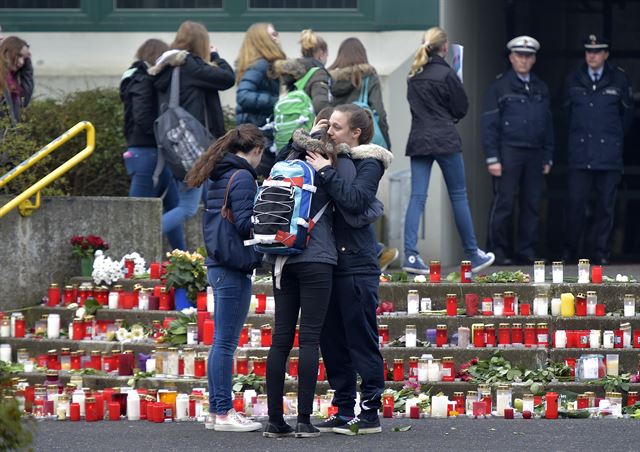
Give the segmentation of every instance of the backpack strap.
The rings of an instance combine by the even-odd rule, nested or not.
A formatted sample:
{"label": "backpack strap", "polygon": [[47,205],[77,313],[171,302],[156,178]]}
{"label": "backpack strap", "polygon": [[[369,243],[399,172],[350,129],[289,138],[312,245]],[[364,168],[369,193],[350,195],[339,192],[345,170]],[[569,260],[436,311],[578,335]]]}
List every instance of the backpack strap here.
{"label": "backpack strap", "polygon": [[360,95],[358,101],[368,105],[368,94],[369,80],[369,76],[366,76],[364,79]]}
{"label": "backpack strap", "polygon": [[228,204],[228,200],[231,187],[233,181],[235,177],[241,170],[236,170],[231,176],[227,184],[225,192],[224,200],[223,204],[221,208],[221,216],[226,219],[229,223],[234,224],[234,220],[232,211]]}
{"label": "backpack strap", "polygon": [[309,222],[308,229],[308,233],[310,233],[314,227],[315,225],[320,219],[324,213],[331,203],[331,201],[328,201],[314,216]]}
{"label": "backpack strap", "polygon": [[179,106],[180,82],[180,65],[173,68],[171,80],[170,95],[169,104],[169,108],[175,108]]}
{"label": "backpack strap", "polygon": [[320,68],[318,67],[311,67],[304,76],[295,82],[294,85],[298,90],[304,90],[306,86],[306,85],[311,78]]}

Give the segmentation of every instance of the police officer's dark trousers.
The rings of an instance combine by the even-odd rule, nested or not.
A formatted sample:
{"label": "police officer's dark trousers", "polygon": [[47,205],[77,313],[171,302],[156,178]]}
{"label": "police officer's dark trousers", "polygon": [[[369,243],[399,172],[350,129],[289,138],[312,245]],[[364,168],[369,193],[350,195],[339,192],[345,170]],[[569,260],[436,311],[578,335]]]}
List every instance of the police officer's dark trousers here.
{"label": "police officer's dark trousers", "polygon": [[381,395],[384,390],[384,382],[383,359],[379,350],[376,317],[376,310],[378,303],[379,275],[356,275],[342,276],[335,275],[332,296],[321,335],[320,344],[328,379],[331,387],[335,392],[333,404],[338,407],[338,414],[342,416],[353,417],[356,393],[356,373],[362,378],[360,406],[362,410],[360,417],[376,417],[381,404]]}
{"label": "police officer's dark trousers", "polygon": [[621,178],[621,172],[617,170],[604,170],[570,169],[568,178],[569,186],[569,197],[566,210],[565,253],[569,258],[578,258],[580,240],[585,230],[586,218],[586,209],[593,192],[595,200],[595,206],[593,218],[593,237],[594,241],[591,246],[594,259],[598,260],[609,257],[610,237],[613,229],[617,188]]}
{"label": "police officer's dark trousers", "polygon": [[494,178],[494,197],[489,219],[490,223],[489,232],[489,247],[498,257],[509,257],[514,205],[516,196],[519,192],[519,216],[515,254],[519,258],[535,258],[539,232],[539,207],[544,181],[542,151],[538,149],[518,148],[503,148],[501,153],[502,175]]}

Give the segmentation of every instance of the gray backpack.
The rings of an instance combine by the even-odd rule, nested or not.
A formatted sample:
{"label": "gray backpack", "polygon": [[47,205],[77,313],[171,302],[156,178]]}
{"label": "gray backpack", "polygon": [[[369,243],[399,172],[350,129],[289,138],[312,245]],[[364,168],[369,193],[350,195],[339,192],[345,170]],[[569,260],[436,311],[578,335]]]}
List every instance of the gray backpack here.
{"label": "gray backpack", "polygon": [[[179,94],[180,66],[176,66],[173,70],[171,81],[169,104],[154,122],[154,132],[159,152],[159,157],[164,159],[175,177],[182,180],[198,158],[206,151],[214,139],[207,127],[187,111],[179,106]],[[207,117],[205,108],[205,123]]]}

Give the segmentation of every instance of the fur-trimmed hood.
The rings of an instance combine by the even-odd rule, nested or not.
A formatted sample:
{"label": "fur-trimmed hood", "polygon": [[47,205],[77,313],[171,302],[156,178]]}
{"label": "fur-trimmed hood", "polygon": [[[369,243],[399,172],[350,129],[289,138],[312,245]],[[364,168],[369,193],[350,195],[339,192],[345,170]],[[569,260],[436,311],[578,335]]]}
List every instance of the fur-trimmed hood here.
{"label": "fur-trimmed hood", "polygon": [[315,67],[324,68],[321,62],[312,58],[297,58],[295,59],[290,59],[276,60],[273,64],[273,69],[276,76],[280,79],[283,84],[287,86],[291,85],[304,76],[311,68]]}
{"label": "fur-trimmed hood", "polygon": [[333,145],[333,144],[326,136],[319,138],[312,136],[306,131],[303,129],[297,129],[293,135],[293,141],[295,145],[308,151],[320,153],[327,156],[332,155],[346,154],[349,155],[351,151],[348,145],[344,144]]}
{"label": "fur-trimmed hood", "polygon": [[341,97],[347,95],[354,90],[358,89],[355,85],[353,81],[360,80],[364,77],[376,74],[376,71],[374,67],[368,64],[359,64],[342,68],[330,70],[329,73],[333,82],[331,89],[332,92],[335,97]]}
{"label": "fur-trimmed hood", "polygon": [[387,170],[393,159],[393,155],[391,152],[380,146],[375,144],[370,143],[359,145],[350,149],[350,155],[353,160],[360,160],[370,158],[380,161]]}
{"label": "fur-trimmed hood", "polygon": [[164,52],[156,61],[153,67],[149,68],[148,73],[151,75],[156,75],[160,73],[165,67],[170,66],[174,66],[172,67],[183,65],[190,52],[183,50],[172,49]]}

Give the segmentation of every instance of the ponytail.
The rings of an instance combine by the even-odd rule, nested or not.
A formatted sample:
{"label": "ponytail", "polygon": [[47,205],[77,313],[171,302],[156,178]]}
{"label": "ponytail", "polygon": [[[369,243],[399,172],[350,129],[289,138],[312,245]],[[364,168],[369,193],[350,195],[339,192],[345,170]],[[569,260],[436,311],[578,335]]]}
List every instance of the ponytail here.
{"label": "ponytail", "polygon": [[195,163],[186,176],[185,181],[189,187],[198,187],[210,176],[216,165],[223,157],[225,153],[230,152],[234,154],[239,152],[248,153],[257,147],[265,147],[266,144],[264,136],[257,126],[250,124],[241,124],[228,132],[213,143],[209,148]]}
{"label": "ponytail", "polygon": [[422,71],[423,67],[429,62],[433,55],[441,51],[448,38],[446,33],[440,27],[434,27],[427,30],[423,36],[423,42],[416,52],[414,61],[409,72],[409,77],[412,77]]}
{"label": "ponytail", "polygon": [[323,38],[319,36],[311,29],[306,29],[301,32],[299,43],[301,44],[301,52],[303,57],[313,58],[316,52],[319,51],[327,52],[328,47],[326,42]]}

